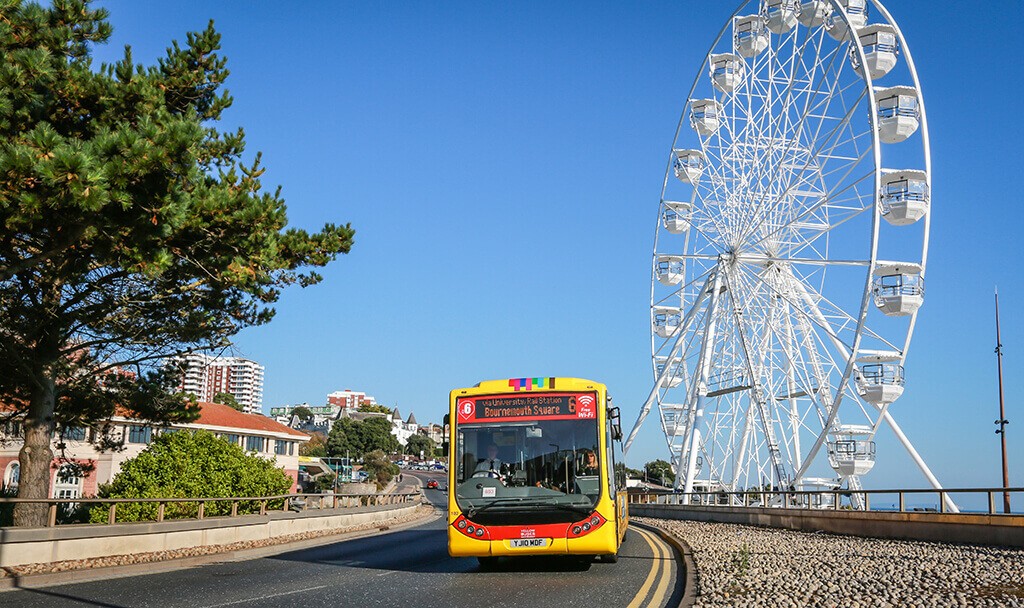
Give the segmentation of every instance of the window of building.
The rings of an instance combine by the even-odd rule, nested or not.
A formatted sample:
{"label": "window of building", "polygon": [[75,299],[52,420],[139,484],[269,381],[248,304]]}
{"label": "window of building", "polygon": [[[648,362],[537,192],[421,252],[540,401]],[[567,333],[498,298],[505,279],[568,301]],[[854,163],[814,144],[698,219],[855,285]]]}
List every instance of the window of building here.
{"label": "window of building", "polygon": [[73,498],[78,498],[81,494],[81,480],[79,467],[71,464],[64,464],[59,468],[54,485],[54,497],[62,499]]}
{"label": "window of building", "polygon": [[262,437],[248,436],[246,439],[246,450],[248,451],[261,452],[265,451],[265,445],[266,439]]}
{"label": "window of building", "polygon": [[229,443],[235,445],[239,444],[239,434],[225,434],[221,437]]}
{"label": "window of building", "polygon": [[20,478],[20,464],[18,461],[14,461],[9,463],[5,472],[3,480],[3,485],[6,489],[13,490],[17,489]]}
{"label": "window of building", "polygon": [[135,425],[129,427],[129,438],[128,436],[129,443],[144,444],[149,444],[152,440],[152,429],[147,426],[133,426]]}
{"label": "window of building", "polygon": [[288,442],[288,452],[289,456],[294,455],[295,446],[295,442]]}
{"label": "window of building", "polygon": [[72,427],[67,427],[64,431],[64,439],[74,441],[85,441],[86,437],[86,428],[78,426],[74,426]]}
{"label": "window of building", "polygon": [[275,451],[274,449],[276,455],[287,455],[287,442],[280,440],[275,440]]}

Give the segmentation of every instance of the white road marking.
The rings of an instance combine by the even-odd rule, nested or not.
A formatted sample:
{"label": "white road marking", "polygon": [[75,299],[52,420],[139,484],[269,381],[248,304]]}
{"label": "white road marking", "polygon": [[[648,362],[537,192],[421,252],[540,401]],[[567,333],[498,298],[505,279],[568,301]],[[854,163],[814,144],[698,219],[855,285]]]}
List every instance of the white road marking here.
{"label": "white road marking", "polygon": [[283,592],[275,594],[261,596],[207,606],[206,608],[216,608],[252,602],[258,600],[285,596],[315,590],[322,589],[327,587],[330,585],[322,585],[318,586],[312,587],[286,592]]}

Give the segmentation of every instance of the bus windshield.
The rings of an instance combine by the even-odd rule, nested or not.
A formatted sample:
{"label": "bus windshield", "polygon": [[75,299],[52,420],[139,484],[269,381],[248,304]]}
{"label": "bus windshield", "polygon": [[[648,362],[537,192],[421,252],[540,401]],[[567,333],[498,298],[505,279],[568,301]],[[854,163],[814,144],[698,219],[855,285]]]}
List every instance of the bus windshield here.
{"label": "bus windshield", "polygon": [[600,495],[602,472],[599,464],[598,449],[600,435],[595,417],[586,419],[522,420],[465,424],[458,427],[456,439],[455,498],[460,508],[470,513],[486,510],[491,511],[557,510],[586,514],[595,506]]}

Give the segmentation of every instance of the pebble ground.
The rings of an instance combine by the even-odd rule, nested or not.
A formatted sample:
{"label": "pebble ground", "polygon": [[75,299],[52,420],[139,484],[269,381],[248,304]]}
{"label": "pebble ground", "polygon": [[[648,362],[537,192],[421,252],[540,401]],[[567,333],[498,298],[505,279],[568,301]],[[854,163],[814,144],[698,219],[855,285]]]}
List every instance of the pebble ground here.
{"label": "pebble ground", "polygon": [[813,607],[841,608],[1024,607],[1024,549],[873,539],[726,524],[635,518],[671,531],[690,545],[697,567],[697,607]]}

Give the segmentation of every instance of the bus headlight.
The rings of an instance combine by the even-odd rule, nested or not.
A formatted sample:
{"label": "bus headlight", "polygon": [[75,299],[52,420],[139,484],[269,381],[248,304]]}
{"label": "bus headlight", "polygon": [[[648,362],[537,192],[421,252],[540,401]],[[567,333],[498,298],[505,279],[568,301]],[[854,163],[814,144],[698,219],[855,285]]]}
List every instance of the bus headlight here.
{"label": "bus headlight", "polygon": [[478,537],[482,537],[484,534],[484,530],[481,528],[477,528],[475,532],[475,535]]}
{"label": "bus headlight", "polygon": [[460,529],[465,529],[467,525],[467,524],[466,520],[462,519],[460,519],[457,524]]}

